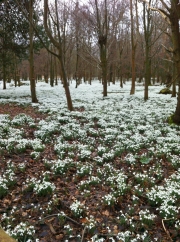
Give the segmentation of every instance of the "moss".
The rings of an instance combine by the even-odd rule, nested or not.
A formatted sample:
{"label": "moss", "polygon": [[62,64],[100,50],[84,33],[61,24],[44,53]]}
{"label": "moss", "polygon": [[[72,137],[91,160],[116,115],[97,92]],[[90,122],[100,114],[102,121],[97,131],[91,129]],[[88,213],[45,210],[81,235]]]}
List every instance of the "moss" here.
{"label": "moss", "polygon": [[164,88],[158,93],[161,94],[172,94],[172,91],[168,88]]}
{"label": "moss", "polygon": [[172,116],[169,116],[167,120],[169,125],[175,124],[174,123],[173,119],[174,115],[175,114],[170,115]]}

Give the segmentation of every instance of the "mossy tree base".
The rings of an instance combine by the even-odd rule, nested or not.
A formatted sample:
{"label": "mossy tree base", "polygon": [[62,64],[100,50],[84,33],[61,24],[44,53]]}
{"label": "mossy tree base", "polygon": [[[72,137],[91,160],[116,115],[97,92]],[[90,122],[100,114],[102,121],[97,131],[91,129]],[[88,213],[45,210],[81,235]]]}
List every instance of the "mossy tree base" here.
{"label": "mossy tree base", "polygon": [[169,125],[173,124],[180,125],[180,116],[175,114],[172,114],[172,115],[168,117],[167,121]]}
{"label": "mossy tree base", "polygon": [[164,88],[158,93],[161,94],[172,94],[172,91],[168,88]]}
{"label": "mossy tree base", "polygon": [[178,124],[176,125],[180,125],[180,116],[175,114],[172,116],[173,123]]}

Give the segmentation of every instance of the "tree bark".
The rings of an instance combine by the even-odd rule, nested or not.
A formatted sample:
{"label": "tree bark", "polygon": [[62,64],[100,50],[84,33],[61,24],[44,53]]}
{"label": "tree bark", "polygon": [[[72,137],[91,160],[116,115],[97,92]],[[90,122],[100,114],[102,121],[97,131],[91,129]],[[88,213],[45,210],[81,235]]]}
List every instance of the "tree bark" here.
{"label": "tree bark", "polygon": [[130,0],[130,8],[131,24],[131,47],[132,51],[131,58],[131,62],[132,70],[131,68],[132,74],[132,81],[130,95],[133,95],[135,92],[135,81],[136,77],[135,66],[135,60],[136,48],[136,44],[134,40],[134,26],[133,11],[133,7],[132,0]]}
{"label": "tree bark", "polygon": [[33,103],[37,103],[38,101],[37,97],[36,96],[36,85],[34,75],[34,61],[33,44],[33,25],[32,27],[31,23],[33,20],[33,0],[30,0],[29,3],[29,34],[30,41],[29,54],[30,73],[29,74],[30,82],[31,98]]}
{"label": "tree bark", "polygon": [[172,34],[173,50],[174,59],[176,67],[176,70],[178,78],[178,89],[177,100],[177,104],[175,112],[173,116],[173,119],[174,123],[179,124],[180,124],[180,40],[179,25],[179,21],[178,14],[176,10],[177,5],[178,7],[179,0],[171,0],[171,7],[170,18]]}

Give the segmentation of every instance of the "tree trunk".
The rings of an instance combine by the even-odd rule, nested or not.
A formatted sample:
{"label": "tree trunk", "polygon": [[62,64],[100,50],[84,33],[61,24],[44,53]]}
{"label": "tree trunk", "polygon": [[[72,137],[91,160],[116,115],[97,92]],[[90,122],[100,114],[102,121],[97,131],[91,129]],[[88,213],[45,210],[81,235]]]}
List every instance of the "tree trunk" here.
{"label": "tree trunk", "polygon": [[144,98],[145,102],[148,98],[148,86],[150,85],[151,81],[151,56],[150,58],[151,43],[152,25],[151,21],[152,22],[150,13],[150,9],[146,9],[146,4],[147,3],[143,2],[143,22],[144,28],[145,46],[145,81]]}
{"label": "tree trunk", "polygon": [[151,62],[149,58],[149,50],[148,46],[146,46],[146,50],[145,63],[145,84],[144,95],[144,99],[145,101],[148,100],[148,88],[150,83],[151,75]]}
{"label": "tree trunk", "polygon": [[123,88],[123,76],[121,74],[120,79],[120,87]]}
{"label": "tree trunk", "polygon": [[61,54],[59,58],[61,70],[62,72],[63,83],[66,95],[67,102],[68,108],[71,112],[72,111],[74,110],[71,97],[70,93],[69,86],[65,70],[63,60],[63,58],[61,58]]}
{"label": "tree trunk", "polygon": [[30,21],[29,26],[29,36],[30,40],[29,55],[30,72],[29,74],[30,82],[31,98],[33,103],[37,103],[38,101],[36,95],[36,85],[34,75],[34,62],[33,57],[34,59],[33,46],[33,27],[31,23],[32,23],[33,17],[33,0],[30,0],[29,5],[29,17]]}
{"label": "tree trunk", "polygon": [[101,63],[102,73],[103,89],[103,95],[104,97],[107,96],[107,64],[106,49],[106,44],[102,44],[100,47]]}
{"label": "tree trunk", "polygon": [[172,96],[170,97],[176,97],[176,71],[175,64],[173,61],[173,78],[172,91]]}
{"label": "tree trunk", "polygon": [[[6,68],[6,58],[3,58],[4,59],[3,64],[3,89],[6,89],[6,81],[7,77]],[[3,54],[3,57],[5,56],[4,52]]]}
{"label": "tree trunk", "polygon": [[50,56],[50,84],[52,88],[54,85],[54,71],[53,58],[52,53]]}
{"label": "tree trunk", "polygon": [[131,46],[132,52],[131,57],[132,73],[132,81],[130,95],[133,95],[135,92],[135,81],[136,77],[135,68],[135,57],[136,49],[136,45],[134,41],[134,24],[133,13],[133,9],[132,0],[130,0],[130,8],[131,24]]}
{"label": "tree trunk", "polygon": [[173,122],[177,124],[180,124],[180,77],[180,42],[179,25],[179,21],[176,9],[177,4],[178,6],[179,0],[172,0],[172,9],[170,17],[172,34],[173,50],[174,59],[176,67],[176,71],[178,78],[178,85],[177,104],[175,112],[173,116]]}

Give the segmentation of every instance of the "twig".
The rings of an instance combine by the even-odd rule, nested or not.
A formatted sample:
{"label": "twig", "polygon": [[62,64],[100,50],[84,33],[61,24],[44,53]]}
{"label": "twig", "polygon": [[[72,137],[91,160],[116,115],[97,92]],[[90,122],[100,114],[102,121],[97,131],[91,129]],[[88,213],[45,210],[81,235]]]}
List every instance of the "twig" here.
{"label": "twig", "polygon": [[109,234],[97,233],[98,236],[102,236],[109,237],[117,236],[117,234]]}
{"label": "twig", "polygon": [[162,224],[165,232],[170,240],[171,241],[173,241],[171,237],[170,236],[169,231],[165,228],[164,221],[165,220],[171,220],[169,219],[162,219]]}
{"label": "twig", "polygon": [[83,242],[84,237],[87,226],[85,226],[83,230],[82,235],[81,242]]}
{"label": "twig", "polygon": [[64,214],[63,215],[63,216],[72,222],[80,226],[82,226],[82,225],[68,216]]}
{"label": "twig", "polygon": [[[82,226],[82,225],[68,216],[64,214],[61,216],[63,216],[67,219],[76,224],[80,226]],[[42,221],[50,217],[58,216],[60,214],[51,214],[53,215],[49,215],[41,219],[40,221]]]}

